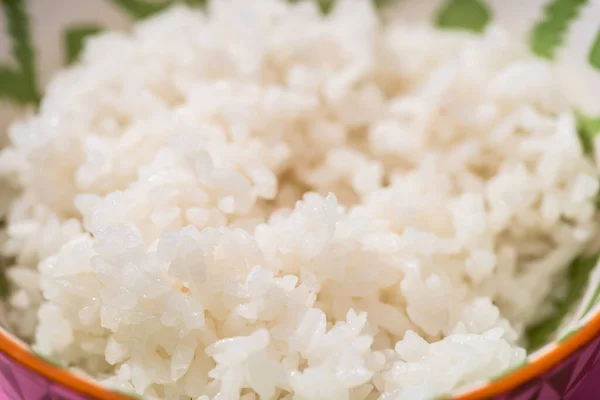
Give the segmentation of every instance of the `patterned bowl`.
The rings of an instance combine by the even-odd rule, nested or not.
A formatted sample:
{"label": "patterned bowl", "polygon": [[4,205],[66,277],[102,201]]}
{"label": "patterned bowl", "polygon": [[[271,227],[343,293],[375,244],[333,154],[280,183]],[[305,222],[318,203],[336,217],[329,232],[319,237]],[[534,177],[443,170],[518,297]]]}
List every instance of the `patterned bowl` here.
{"label": "patterned bowl", "polygon": [[[480,33],[491,20],[498,21],[529,42],[532,51],[555,65],[565,92],[577,110],[588,117],[580,119],[581,132],[590,144],[594,134],[600,132],[600,118],[589,118],[600,115],[600,12],[600,0],[404,0],[390,6],[390,12],[402,12],[407,19],[427,19],[442,29],[465,29]],[[107,28],[124,29],[136,19],[145,18],[176,2],[200,6],[205,0],[63,0],[52,2],[45,0],[0,0],[0,139],[12,119],[35,104],[41,96],[40,88],[58,68],[75,60],[86,37]],[[559,399],[571,397],[600,360],[600,268],[594,259],[573,263],[569,271],[569,286],[567,296],[554,316],[533,329],[540,343],[548,343],[530,356],[523,365],[496,378],[442,398],[461,400],[491,398],[500,400]],[[13,400],[86,399],[126,400],[132,395],[110,391],[86,377],[76,374],[37,354],[10,333],[0,328],[0,398]],[[600,393],[600,380],[589,377],[586,381],[599,383],[594,393]],[[373,0],[378,4],[393,3],[393,0]],[[314,0],[328,2],[335,0]]]}
{"label": "patterned bowl", "polygon": [[[437,399],[468,400],[484,399],[505,400],[539,400],[581,399],[580,395],[573,396],[585,381],[593,383],[593,393],[600,393],[600,381],[588,375],[594,368],[600,359],[600,314],[597,314],[579,330],[568,335],[557,343],[551,345],[532,361],[519,368],[475,389]],[[8,400],[82,400],[91,399],[114,400],[131,400],[135,395],[110,391],[89,379],[77,375],[34,353],[24,344],[5,332],[0,332],[0,398]]]}

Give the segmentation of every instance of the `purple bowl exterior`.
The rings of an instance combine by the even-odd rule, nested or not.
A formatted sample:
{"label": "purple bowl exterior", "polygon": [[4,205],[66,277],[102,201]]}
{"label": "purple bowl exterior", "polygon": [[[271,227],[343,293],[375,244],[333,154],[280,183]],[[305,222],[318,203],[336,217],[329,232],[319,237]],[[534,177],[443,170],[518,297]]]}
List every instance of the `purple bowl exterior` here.
{"label": "purple bowl exterior", "polygon": [[[493,400],[557,400],[564,399],[571,400],[600,398],[600,343],[600,335],[546,373],[530,381],[509,393],[494,398]],[[31,370],[21,365],[15,360],[5,354],[0,353],[0,400],[89,400],[89,398],[55,383]]]}
{"label": "purple bowl exterior", "polygon": [[[600,398],[600,352],[600,335],[545,373],[506,394],[494,398],[494,400],[559,400],[563,399],[572,400]],[[584,393],[596,393],[593,397],[586,396]]]}
{"label": "purple bowl exterior", "polygon": [[0,352],[0,400],[89,400],[89,398],[53,382],[22,365],[12,358]]}

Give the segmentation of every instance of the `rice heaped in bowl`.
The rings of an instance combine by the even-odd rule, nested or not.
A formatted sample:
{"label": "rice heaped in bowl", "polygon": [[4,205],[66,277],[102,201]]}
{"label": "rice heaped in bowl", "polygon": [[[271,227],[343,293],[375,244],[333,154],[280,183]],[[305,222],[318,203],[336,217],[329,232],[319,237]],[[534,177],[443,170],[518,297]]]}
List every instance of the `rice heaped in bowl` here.
{"label": "rice heaped in bowl", "polygon": [[151,399],[416,399],[434,396],[493,377],[521,363],[526,356],[524,330],[551,313],[568,265],[586,250],[597,233],[598,171],[579,143],[574,117],[555,82],[551,66],[530,56],[526,48],[499,27],[490,27],[481,38],[396,20],[382,21],[368,1],[340,1],[327,18],[310,1],[290,4],[276,0],[212,0],[206,13],[179,6],[135,26],[131,33],[104,33],[90,40],[79,63],[59,74],[52,82],[37,114],[11,126],[11,144],[0,155],[0,172],[14,180],[20,191],[9,212],[5,255],[16,258],[7,275],[15,287],[8,319],[13,330],[33,343],[35,350],[100,379],[107,385]]}

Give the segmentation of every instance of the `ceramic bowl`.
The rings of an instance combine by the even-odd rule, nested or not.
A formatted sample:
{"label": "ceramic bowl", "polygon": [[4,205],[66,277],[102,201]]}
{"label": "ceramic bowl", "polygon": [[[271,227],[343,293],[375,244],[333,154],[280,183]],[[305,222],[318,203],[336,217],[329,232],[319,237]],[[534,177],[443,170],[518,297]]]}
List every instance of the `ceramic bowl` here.
{"label": "ceramic bowl", "polygon": [[[388,12],[399,12],[408,19],[425,19],[443,29],[465,29],[480,33],[491,20],[506,25],[517,35],[521,35],[533,52],[553,63],[564,89],[577,111],[588,116],[582,120],[582,127],[589,136],[600,129],[600,106],[600,2],[552,0],[404,0],[396,4],[389,4]],[[203,0],[0,0],[0,135],[15,117],[33,108],[42,95],[42,88],[56,70],[76,60],[85,38],[105,29],[125,29],[137,19],[145,18],[178,1],[200,6]],[[577,280],[570,283],[570,312],[562,316],[547,344],[529,356],[523,365],[487,382],[480,382],[476,386],[442,397],[463,400],[490,398],[507,400],[562,399],[575,391],[600,358],[600,327],[599,298],[600,268],[588,268],[582,278],[580,270],[572,271]],[[0,329],[0,393],[10,400],[83,399],[126,400],[131,395],[109,391],[88,378],[78,375],[37,354],[7,331]],[[18,56],[12,52],[12,37],[10,33],[15,27],[24,32],[28,54]],[[597,382],[600,393],[600,377],[591,379]]]}

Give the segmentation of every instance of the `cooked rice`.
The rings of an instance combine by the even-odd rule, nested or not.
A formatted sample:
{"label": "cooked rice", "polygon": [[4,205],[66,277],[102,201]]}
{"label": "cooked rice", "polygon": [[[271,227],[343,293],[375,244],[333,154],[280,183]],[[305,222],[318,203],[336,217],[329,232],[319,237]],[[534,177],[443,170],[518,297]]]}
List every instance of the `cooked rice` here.
{"label": "cooked rice", "polygon": [[206,14],[179,6],[135,26],[130,33],[105,33],[90,40],[81,61],[52,80],[38,114],[11,127],[11,145],[0,154],[0,173],[14,178],[22,190],[8,214],[8,240],[3,251],[17,260],[7,275],[17,288],[11,298],[10,323],[20,336],[31,339],[36,350],[101,379],[106,385],[154,399],[412,400],[426,398],[490,378],[524,361],[523,330],[552,311],[548,299],[569,264],[595,235],[598,173],[578,142],[574,117],[557,89],[550,65],[529,56],[526,48],[498,27],[490,27],[482,37],[439,31],[426,25],[380,20],[369,1],[344,0],[324,19],[311,1],[292,5],[278,0],[213,0]]}

